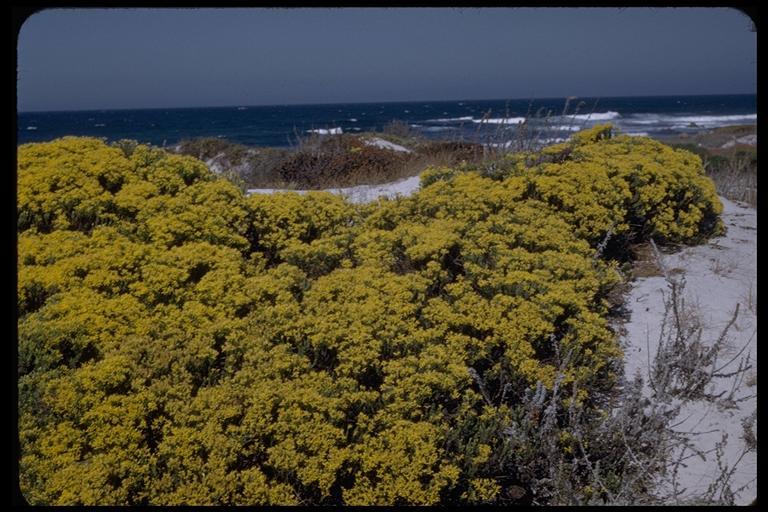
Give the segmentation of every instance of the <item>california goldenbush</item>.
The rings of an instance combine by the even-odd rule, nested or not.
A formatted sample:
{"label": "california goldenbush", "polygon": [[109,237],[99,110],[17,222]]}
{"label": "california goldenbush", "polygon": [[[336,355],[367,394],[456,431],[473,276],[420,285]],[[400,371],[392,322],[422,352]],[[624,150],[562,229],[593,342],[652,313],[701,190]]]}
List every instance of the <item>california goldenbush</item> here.
{"label": "california goldenbush", "polygon": [[[326,192],[245,196],[233,185],[212,175],[199,160],[139,145],[128,153],[94,139],[70,138],[18,147],[18,362],[21,489],[34,504],[368,504],[525,503],[537,474],[526,465],[534,454],[504,434],[521,420],[518,404],[534,390],[579,389],[561,403],[594,412],[621,375],[620,349],[607,321],[607,294],[620,280],[615,259],[620,244],[650,236],[673,243],[694,242],[719,230],[720,203],[696,156],[642,138],[610,137],[609,128],[599,127],[540,154],[512,155],[502,176],[434,168],[423,175],[422,191],[411,197],[356,206]],[[558,449],[574,451],[562,416],[551,425],[562,438]],[[527,415],[526,429],[541,419]]]}

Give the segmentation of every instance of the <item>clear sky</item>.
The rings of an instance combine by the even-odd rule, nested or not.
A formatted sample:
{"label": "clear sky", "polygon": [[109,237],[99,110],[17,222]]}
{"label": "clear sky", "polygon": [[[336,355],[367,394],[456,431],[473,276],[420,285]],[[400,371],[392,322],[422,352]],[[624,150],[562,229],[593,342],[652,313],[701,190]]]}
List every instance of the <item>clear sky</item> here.
{"label": "clear sky", "polygon": [[251,105],[385,101],[657,95],[756,93],[756,33],[750,30],[751,20],[738,10],[714,8],[518,8],[250,9],[54,9],[35,14],[22,25],[18,41],[18,107],[20,111]]}

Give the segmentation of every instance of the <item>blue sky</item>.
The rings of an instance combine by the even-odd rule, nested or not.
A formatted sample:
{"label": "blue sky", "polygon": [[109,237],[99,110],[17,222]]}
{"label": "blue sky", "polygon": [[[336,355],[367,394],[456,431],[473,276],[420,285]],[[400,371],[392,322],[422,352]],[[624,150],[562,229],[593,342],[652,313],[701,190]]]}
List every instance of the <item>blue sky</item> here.
{"label": "blue sky", "polygon": [[751,19],[737,10],[716,8],[516,8],[264,9],[49,9],[31,16],[21,28],[18,41],[18,109],[22,111],[324,103],[345,102],[646,95],[731,94],[756,93],[756,33],[750,31]]}

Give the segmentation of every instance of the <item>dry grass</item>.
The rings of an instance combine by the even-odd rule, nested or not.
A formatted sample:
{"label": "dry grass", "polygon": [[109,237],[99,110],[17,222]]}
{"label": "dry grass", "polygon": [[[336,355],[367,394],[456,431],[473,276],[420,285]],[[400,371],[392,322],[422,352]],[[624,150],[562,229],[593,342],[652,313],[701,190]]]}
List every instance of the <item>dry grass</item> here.
{"label": "dry grass", "polygon": [[719,194],[731,200],[743,201],[756,208],[757,194],[757,153],[756,146],[742,144],[738,144],[725,148],[721,147],[722,143],[732,139],[737,136],[754,133],[754,126],[735,126],[728,127],[708,133],[702,134],[692,142],[674,141],[673,145],[693,152],[699,155],[702,159],[706,174],[715,182]]}
{"label": "dry grass", "polygon": [[629,247],[635,259],[632,269],[632,277],[636,278],[655,277],[664,275],[650,243],[643,243]]}
{"label": "dry grass", "polygon": [[262,147],[251,147],[221,139],[206,137],[208,138],[187,139],[183,140],[170,150],[177,153],[193,156],[203,161],[212,163],[221,170],[221,174],[244,188],[255,188],[287,185],[281,179],[277,171],[281,163],[286,160],[291,153],[289,149]]}
{"label": "dry grass", "polygon": [[711,159],[704,164],[707,174],[715,183],[719,193],[728,199],[745,202],[756,208],[757,201],[757,169],[756,154],[753,148],[752,152],[736,153],[723,161],[714,164]]}
{"label": "dry grass", "polygon": [[398,120],[393,120],[383,127],[382,133],[390,137],[394,136],[403,139],[412,139],[418,137],[417,133],[412,129],[408,123]]}
{"label": "dry grass", "polygon": [[[455,166],[464,163],[475,164],[486,157],[482,144],[458,141],[428,140],[415,134],[406,123],[393,122],[386,126],[384,132],[357,135],[343,134],[324,135],[315,133],[297,137],[291,149],[250,147],[216,138],[205,138],[181,141],[172,151],[193,156],[207,162],[220,173],[245,188],[321,189],[385,183],[417,175],[428,167]],[[365,143],[365,135],[378,137],[410,148],[411,152],[399,152]]]}
{"label": "dry grass", "polygon": [[743,296],[743,302],[749,311],[756,315],[757,311],[757,298],[752,281],[751,283],[750,281],[748,289],[745,292]]}
{"label": "dry grass", "polygon": [[[310,141],[303,141],[292,155],[282,162],[276,171],[281,180],[302,188],[317,189],[343,187],[365,184],[376,184],[390,182],[417,175],[430,166],[452,166],[462,161],[475,158],[479,152],[476,146],[468,143],[459,144],[450,142],[423,142],[413,152],[399,152],[369,144],[359,137],[344,135],[332,135]],[[387,136],[388,140],[398,143],[402,142],[402,138]]]}
{"label": "dry grass", "polygon": [[[509,110],[503,114],[487,111],[475,128],[475,142],[463,141],[461,134],[451,139],[431,140],[416,132],[405,122],[394,120],[386,125],[381,133],[341,134],[326,135],[315,133],[305,135],[295,134],[294,148],[262,148],[250,147],[217,138],[205,138],[182,141],[171,150],[214,163],[221,173],[246,188],[300,188],[319,189],[383,183],[417,175],[429,166],[455,166],[463,164],[490,177],[505,176],[512,162],[506,156],[515,152],[535,150],[543,146],[543,133],[554,124],[568,124],[563,118],[588,111],[583,101],[573,106],[567,101],[561,113],[543,109],[527,112],[523,124],[498,124],[489,122],[492,117],[511,117]],[[693,137],[672,139],[666,142],[699,154],[703,159],[705,170],[715,183],[719,194],[732,200],[743,201],[756,207],[757,193],[757,175],[756,150],[754,146],[737,145],[727,148],[720,147],[723,141],[754,133],[754,126],[734,126],[702,133]],[[412,153],[407,154],[365,145],[361,140],[364,135],[379,137],[411,149]],[[637,268],[638,275],[656,275],[651,265]],[[571,117],[570,124],[576,127],[587,122]],[[131,145],[121,140],[123,151],[132,151]]]}

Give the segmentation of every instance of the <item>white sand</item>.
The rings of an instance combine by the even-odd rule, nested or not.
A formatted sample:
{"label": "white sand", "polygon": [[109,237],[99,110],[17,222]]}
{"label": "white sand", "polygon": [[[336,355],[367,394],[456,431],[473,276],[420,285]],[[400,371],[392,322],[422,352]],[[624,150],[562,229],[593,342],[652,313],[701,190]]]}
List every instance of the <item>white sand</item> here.
{"label": "white sand", "polygon": [[375,137],[370,139],[365,139],[364,142],[368,145],[370,145],[385,149],[389,149],[398,152],[405,152],[410,154],[411,150],[405,147],[391,142],[380,138]]}
{"label": "white sand", "polygon": [[[380,197],[384,197],[393,198],[397,196],[407,196],[418,190],[420,180],[419,176],[414,176],[399,181],[376,185],[361,185],[353,187],[326,189],[326,191],[345,196],[351,203],[363,203],[373,201]],[[269,194],[279,192],[295,192],[301,194],[305,194],[308,190],[272,189],[248,189],[245,194]]]}
{"label": "white sand", "polygon": [[735,146],[736,144],[757,145],[757,134],[751,134],[742,137],[736,138],[733,140],[727,142],[720,147],[724,148],[729,148]]}
{"label": "white sand", "polygon": [[[691,437],[698,449],[707,452],[705,461],[697,456],[687,460],[687,467],[682,469],[679,477],[681,486],[688,489],[687,495],[703,492],[719,473],[714,447],[724,433],[729,434],[723,461],[730,466],[736,462],[744,447],[742,420],[756,410],[756,379],[752,385],[747,384],[750,377],[756,377],[757,337],[757,319],[756,312],[757,290],[756,211],[748,206],[721,198],[724,205],[723,219],[728,230],[725,236],[712,239],[708,243],[663,256],[663,265],[674,279],[685,278],[684,296],[687,303],[696,305],[701,314],[705,341],[714,341],[731,318],[737,303],[741,305],[738,318],[729,332],[727,348],[721,364],[734,357],[741,348],[748,345],[741,358],[750,352],[752,368],[736,393],[736,399],[747,398],[725,410],[705,401],[686,404],[678,419],[681,423],[674,429],[683,432],[705,432]],[[627,331],[624,341],[627,378],[639,371],[647,383],[648,377],[648,342],[652,361],[655,353],[664,309],[664,293],[669,294],[669,288],[663,276],[637,279],[626,300],[632,317],[625,327]],[[755,452],[749,452],[741,461],[731,480],[732,490],[748,485],[736,498],[736,504],[749,504],[756,496],[757,457]],[[731,390],[735,379],[719,379],[713,391]],[[728,368],[735,371],[739,359]]]}

